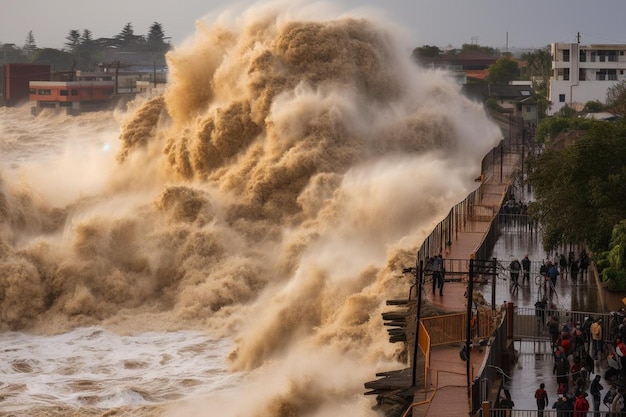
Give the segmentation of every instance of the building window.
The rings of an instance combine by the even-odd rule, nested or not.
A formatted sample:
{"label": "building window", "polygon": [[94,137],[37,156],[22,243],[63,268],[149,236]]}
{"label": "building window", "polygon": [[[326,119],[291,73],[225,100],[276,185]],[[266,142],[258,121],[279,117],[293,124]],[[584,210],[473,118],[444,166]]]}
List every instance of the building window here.
{"label": "building window", "polygon": [[60,96],[68,96],[68,90],[60,90]]}
{"label": "building window", "polygon": [[569,81],[570,79],[570,70],[569,68],[565,68],[563,74],[563,80],[565,81]]}
{"label": "building window", "polygon": [[567,50],[563,50],[563,61],[565,62],[569,62],[570,60],[570,52],[568,48]]}
{"label": "building window", "polygon": [[113,88],[103,89],[103,94],[108,95],[112,95],[114,93],[114,89]]}
{"label": "building window", "polygon": [[585,69],[581,69],[583,68],[579,69],[579,81],[585,81],[586,79],[586,73]]}
{"label": "building window", "polygon": [[39,95],[51,95],[51,90],[49,89],[39,89],[37,93]]}
{"label": "building window", "polygon": [[617,70],[615,69],[601,69],[596,72],[596,80],[599,81],[603,81],[608,80],[612,81],[617,80]]}
{"label": "building window", "polygon": [[586,62],[586,51],[582,50],[580,50],[579,53],[579,62]]}
{"label": "building window", "polygon": [[37,94],[37,90],[33,88],[30,88],[29,90],[29,94],[33,95],[36,94]]}
{"label": "building window", "polygon": [[531,113],[532,111],[532,107],[530,106],[526,106],[526,111],[527,113]]}
{"label": "building window", "polygon": [[565,94],[559,94],[559,102],[564,103],[565,101]]}
{"label": "building window", "polygon": [[71,95],[73,96],[77,96],[78,94],[78,90],[74,89],[71,90]]}

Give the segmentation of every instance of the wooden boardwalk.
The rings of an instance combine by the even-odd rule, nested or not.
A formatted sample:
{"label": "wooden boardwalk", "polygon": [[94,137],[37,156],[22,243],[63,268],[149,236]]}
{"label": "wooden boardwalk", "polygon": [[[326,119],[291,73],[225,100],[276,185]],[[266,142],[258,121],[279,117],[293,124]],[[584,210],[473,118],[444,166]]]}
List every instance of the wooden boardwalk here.
{"label": "wooden boardwalk", "polygon": [[[414,403],[424,403],[413,408],[412,417],[455,417],[469,415],[470,408],[467,384],[466,364],[459,356],[461,345],[444,346],[434,347],[431,352],[431,392],[415,394]],[[443,295],[429,293],[429,302],[445,311],[454,312],[466,310],[466,278],[445,283]],[[470,259],[485,238],[485,232],[467,232],[458,232],[458,236],[446,250],[443,258],[454,259]],[[492,208],[494,214],[498,213],[504,199],[508,184],[499,184],[499,178],[490,178],[483,186],[480,205],[487,208]],[[482,365],[485,351],[472,350],[470,357],[471,366],[477,373]],[[489,222],[481,218],[473,220],[476,224],[468,230],[487,230]],[[510,178],[512,173],[508,172],[505,178]]]}

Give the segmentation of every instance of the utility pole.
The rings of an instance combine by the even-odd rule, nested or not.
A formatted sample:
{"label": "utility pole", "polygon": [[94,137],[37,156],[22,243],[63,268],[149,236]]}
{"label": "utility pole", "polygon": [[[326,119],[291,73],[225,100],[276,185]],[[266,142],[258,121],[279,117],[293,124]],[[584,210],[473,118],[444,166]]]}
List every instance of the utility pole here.
{"label": "utility pole", "polygon": [[474,254],[472,253],[469,260],[469,275],[467,295],[466,328],[466,339],[465,350],[466,372],[467,390],[468,402],[471,416],[471,373],[470,375],[471,365],[470,361],[471,355],[471,341],[472,337],[471,330],[472,307],[473,301],[473,291],[474,269]]}
{"label": "utility pole", "polygon": [[423,260],[419,260],[416,256],[416,264],[415,273],[416,283],[415,281],[417,306],[416,311],[416,320],[414,340],[414,345],[412,367],[412,386],[417,387],[417,366],[419,343],[419,334],[421,318],[421,299],[423,279]]}

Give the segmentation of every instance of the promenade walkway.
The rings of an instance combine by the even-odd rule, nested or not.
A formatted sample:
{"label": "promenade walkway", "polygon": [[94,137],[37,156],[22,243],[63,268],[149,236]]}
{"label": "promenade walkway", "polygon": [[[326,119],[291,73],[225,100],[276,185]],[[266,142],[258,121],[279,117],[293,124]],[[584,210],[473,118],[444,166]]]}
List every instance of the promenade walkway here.
{"label": "promenade walkway", "polygon": [[[412,417],[456,417],[470,414],[467,384],[466,364],[459,356],[461,345],[435,346],[431,351],[431,386],[427,393],[415,395],[414,402],[422,404],[413,408]],[[513,371],[510,386],[516,410],[536,410],[533,394],[539,382],[545,382],[550,401],[549,408],[556,398],[556,380],[552,372],[551,350],[546,342],[517,342],[515,348],[519,354],[518,363]],[[568,278],[559,279],[556,289],[556,302],[561,309],[580,311],[601,311],[601,302],[597,298],[597,283],[590,276],[588,280],[575,282]],[[492,253],[501,263],[507,265],[512,257],[522,258],[526,253],[535,261],[539,262],[548,256],[542,248],[540,236],[532,235],[527,231],[505,234],[497,241]],[[423,297],[442,310],[450,312],[464,312],[466,308],[466,281],[446,282],[443,297],[426,290]],[[453,241],[444,254],[447,259],[469,259],[484,238],[484,232],[459,232],[458,238]],[[533,307],[536,300],[536,289],[530,284],[513,294],[509,290],[509,283],[504,279],[497,284],[496,305],[510,301],[520,307]],[[483,193],[481,204],[494,207],[494,213],[498,210],[508,187],[495,181],[482,186],[487,190]],[[472,350],[470,357],[471,366],[478,373],[484,358],[484,352]],[[602,375],[601,383],[607,390],[611,383],[604,380],[603,372],[606,365],[598,362],[595,370]],[[490,299],[490,284],[483,287],[475,286],[475,290],[483,290],[486,300]],[[479,222],[469,230],[486,230],[486,224]]]}
{"label": "promenade walkway", "polygon": [[[430,397],[424,401],[423,395],[416,395],[415,402],[425,402],[413,408],[413,417],[457,417],[470,414],[467,383],[466,364],[459,356],[461,345],[435,346],[431,351],[431,390],[425,394]],[[466,310],[466,281],[446,282],[443,296],[426,291],[425,296],[430,303],[445,311],[453,312]],[[446,250],[444,257],[450,259],[469,259],[484,239],[485,232],[459,232],[458,236]],[[495,214],[499,211],[507,189],[507,184],[499,184],[499,178],[494,178],[483,184],[480,205],[493,207]],[[474,370],[478,371],[484,359],[484,351],[473,350],[470,354],[470,363]],[[488,222],[478,221],[470,230],[487,230]]]}

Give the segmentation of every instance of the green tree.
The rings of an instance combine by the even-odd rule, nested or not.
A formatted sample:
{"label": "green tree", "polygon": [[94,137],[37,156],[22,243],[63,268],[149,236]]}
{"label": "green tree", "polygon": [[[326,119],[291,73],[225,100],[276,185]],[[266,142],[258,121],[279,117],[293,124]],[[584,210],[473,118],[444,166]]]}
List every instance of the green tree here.
{"label": "green tree", "polygon": [[170,45],[166,41],[169,37],[166,37],[161,24],[157,22],[155,22],[150,26],[149,30],[146,43],[147,49],[152,52],[158,52],[163,53],[170,49]]}
{"label": "green tree", "polygon": [[586,102],[583,108],[582,112],[585,113],[594,113],[601,112],[604,108],[603,104],[597,100],[592,100],[594,101],[590,101]]}
{"label": "green tree", "polygon": [[440,48],[436,46],[424,45],[414,49],[412,53],[413,57],[418,60],[423,57],[433,58],[439,56],[441,52]]}
{"label": "green tree", "polygon": [[13,63],[24,63],[28,62],[28,57],[24,53],[22,49],[11,43],[5,44],[0,44],[0,63],[4,64]]}
{"label": "green tree", "polygon": [[498,59],[494,64],[490,65],[488,69],[489,73],[488,78],[488,82],[495,85],[504,85],[515,79],[518,75],[519,69],[517,61],[510,57],[505,56]]}
{"label": "green tree", "polygon": [[122,30],[119,34],[115,36],[117,42],[117,46],[129,50],[136,49],[144,44],[145,44],[145,38],[139,35],[135,35],[134,30],[130,22],[124,26]]}
{"label": "green tree", "polygon": [[568,130],[587,131],[592,127],[595,121],[591,119],[579,118],[575,117],[557,116],[556,115],[541,120],[537,128],[536,137],[537,142],[541,143],[552,144],[557,135],[562,132]]}
{"label": "green tree", "polygon": [[65,70],[69,69],[72,65],[73,59],[73,55],[67,52],[52,48],[44,48],[38,50],[33,57],[32,62],[38,64],[47,64],[51,65],[53,71],[60,70]]}
{"label": "green tree", "polygon": [[608,248],[613,227],[626,217],[626,123],[622,121],[618,123],[595,121],[587,121],[588,129],[583,137],[562,150],[549,146],[531,165],[530,181],[533,185],[536,199],[529,207],[530,213],[538,218],[544,229],[544,248],[552,249],[562,244],[573,242],[585,242],[593,252],[601,252]]}
{"label": "green tree", "polygon": [[24,54],[31,60],[37,50],[36,42],[34,36],[34,35],[32,30],[30,30],[27,35],[25,43],[22,49],[23,49]]}
{"label": "green tree", "polygon": [[626,116],[626,80],[623,80],[607,89],[607,94],[606,98],[607,108],[613,112],[622,116]]}
{"label": "green tree", "polygon": [[70,53],[74,53],[78,52],[78,49],[80,45],[80,40],[81,36],[79,31],[74,29],[70,30],[68,35],[67,35],[65,39],[66,39],[65,45]]}
{"label": "green tree", "polygon": [[495,57],[499,55],[499,51],[496,49],[491,47],[478,45],[479,44],[463,44],[461,48],[460,54],[476,54],[474,53],[484,54]]}
{"label": "green tree", "polygon": [[601,269],[602,280],[609,283],[609,288],[615,290],[626,290],[626,219],[624,219],[613,228],[609,250],[600,254],[597,261],[598,268]]}
{"label": "green tree", "polygon": [[523,72],[524,77],[530,80],[538,76],[545,82],[549,77],[551,73],[551,55],[549,50],[549,46],[541,49],[537,49],[531,52],[526,52],[521,55],[521,60],[526,62]]}
{"label": "green tree", "polygon": [[99,49],[96,42],[94,41],[92,33],[89,29],[84,29],[80,37],[79,42],[80,43],[75,52],[79,68],[88,69],[92,68],[97,56]]}

